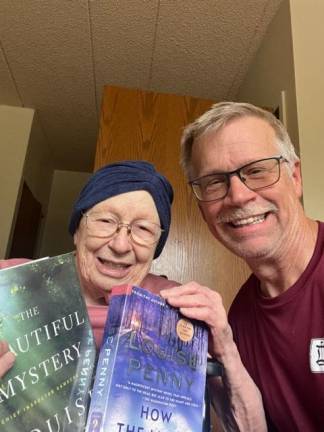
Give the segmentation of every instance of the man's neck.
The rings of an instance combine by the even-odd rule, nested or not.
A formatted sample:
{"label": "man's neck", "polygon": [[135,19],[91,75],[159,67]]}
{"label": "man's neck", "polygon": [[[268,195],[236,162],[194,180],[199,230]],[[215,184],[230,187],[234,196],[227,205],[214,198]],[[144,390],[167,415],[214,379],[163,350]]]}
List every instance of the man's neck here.
{"label": "man's neck", "polygon": [[275,297],[287,290],[296,282],[304,271],[313,256],[314,251],[318,234],[318,223],[308,218],[304,217],[300,225],[298,230],[288,243],[286,248],[278,253],[270,257],[255,259],[248,263],[251,269],[260,281],[261,290],[264,296],[269,297]]}

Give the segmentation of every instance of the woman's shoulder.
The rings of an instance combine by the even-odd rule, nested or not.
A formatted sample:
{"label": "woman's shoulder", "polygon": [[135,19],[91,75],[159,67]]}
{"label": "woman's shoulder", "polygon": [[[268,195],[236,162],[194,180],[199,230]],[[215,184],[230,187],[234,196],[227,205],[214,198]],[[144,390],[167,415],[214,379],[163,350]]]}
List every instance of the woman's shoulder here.
{"label": "woman's shoulder", "polygon": [[141,287],[146,289],[152,292],[157,294],[163,289],[165,289],[180,285],[178,282],[171,280],[164,276],[154,275],[156,274],[149,273],[144,279],[142,283],[141,282]]}
{"label": "woman's shoulder", "polygon": [[32,260],[25,258],[11,258],[13,259],[0,260],[0,270],[3,269],[26,263]]}

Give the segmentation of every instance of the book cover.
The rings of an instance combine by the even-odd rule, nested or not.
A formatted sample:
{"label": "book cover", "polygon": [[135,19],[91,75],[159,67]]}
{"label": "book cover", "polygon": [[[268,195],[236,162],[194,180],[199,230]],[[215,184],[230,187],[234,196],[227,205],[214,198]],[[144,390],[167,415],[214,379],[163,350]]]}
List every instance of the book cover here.
{"label": "book cover", "polygon": [[49,258],[33,261],[18,266],[0,270],[0,338],[8,341],[10,348],[16,355],[16,361],[12,369],[4,375],[0,382],[0,431],[5,432],[33,432],[84,431],[89,401],[89,393],[91,386],[96,353],[95,344],[84,301],[80,289],[79,281],[74,261],[74,254],[70,253]]}
{"label": "book cover", "polygon": [[86,432],[201,432],[204,412],[204,398],[206,378],[207,354],[207,330],[202,323],[186,319],[175,309],[166,304],[162,298],[139,287],[123,286],[114,290],[110,302],[103,342],[100,352],[87,423]]}

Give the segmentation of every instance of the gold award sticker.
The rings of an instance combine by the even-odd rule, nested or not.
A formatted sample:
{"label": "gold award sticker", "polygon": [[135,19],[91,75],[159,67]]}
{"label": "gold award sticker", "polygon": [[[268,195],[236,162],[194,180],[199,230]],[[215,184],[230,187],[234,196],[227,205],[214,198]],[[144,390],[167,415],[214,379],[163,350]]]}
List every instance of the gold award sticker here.
{"label": "gold award sticker", "polygon": [[176,330],[178,337],[184,342],[188,342],[192,340],[194,333],[194,329],[193,324],[189,321],[185,319],[180,319],[177,323]]}

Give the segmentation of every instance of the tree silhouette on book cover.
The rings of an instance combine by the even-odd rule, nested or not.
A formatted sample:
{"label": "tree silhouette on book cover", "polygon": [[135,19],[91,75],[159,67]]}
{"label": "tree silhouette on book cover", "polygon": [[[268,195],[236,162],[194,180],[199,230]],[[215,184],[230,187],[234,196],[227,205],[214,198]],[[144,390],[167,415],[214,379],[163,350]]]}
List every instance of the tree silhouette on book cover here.
{"label": "tree silhouette on book cover", "polygon": [[32,261],[25,264],[0,271],[0,338],[9,341],[10,349],[17,355],[15,365],[0,381],[0,431],[5,432],[47,432],[68,431],[75,432],[84,430],[89,400],[89,393],[92,382],[92,373],[95,361],[95,345],[84,301],[80,291],[78,276],[75,267],[73,253],[50,258]]}
{"label": "tree silhouette on book cover", "polygon": [[170,432],[201,432],[203,420],[207,357],[207,330],[202,323],[186,319],[175,309],[166,304],[163,299],[139,287],[128,286],[114,288],[110,301],[109,312],[104,335],[104,341],[100,352],[86,430],[90,432]]}

